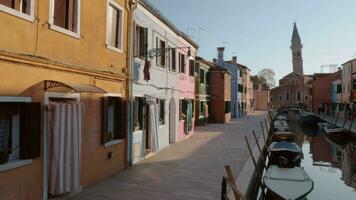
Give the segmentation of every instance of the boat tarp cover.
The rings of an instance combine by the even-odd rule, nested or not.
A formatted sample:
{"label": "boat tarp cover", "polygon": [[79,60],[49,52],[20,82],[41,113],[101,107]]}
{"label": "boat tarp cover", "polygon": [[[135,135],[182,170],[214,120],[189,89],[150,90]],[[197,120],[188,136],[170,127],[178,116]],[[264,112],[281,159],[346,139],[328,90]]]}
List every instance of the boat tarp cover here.
{"label": "boat tarp cover", "polygon": [[283,141],[281,142],[274,142],[270,145],[269,149],[271,152],[276,151],[287,151],[299,153],[301,152],[301,149],[297,144],[288,142],[287,141]]}

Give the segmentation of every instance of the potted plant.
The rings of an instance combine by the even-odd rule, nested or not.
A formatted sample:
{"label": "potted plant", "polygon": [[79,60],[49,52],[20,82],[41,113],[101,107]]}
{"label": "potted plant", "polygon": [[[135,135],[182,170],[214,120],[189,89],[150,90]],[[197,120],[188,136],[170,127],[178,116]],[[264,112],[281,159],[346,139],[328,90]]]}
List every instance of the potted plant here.
{"label": "potted plant", "polygon": [[2,148],[1,150],[0,148],[0,166],[1,164],[5,164],[7,163],[9,159],[9,155],[10,149],[6,149]]}

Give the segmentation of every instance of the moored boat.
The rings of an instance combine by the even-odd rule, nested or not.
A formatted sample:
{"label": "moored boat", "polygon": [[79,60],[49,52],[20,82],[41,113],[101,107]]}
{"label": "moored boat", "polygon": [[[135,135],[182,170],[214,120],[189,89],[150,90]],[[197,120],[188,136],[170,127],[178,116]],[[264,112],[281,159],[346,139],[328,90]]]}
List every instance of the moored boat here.
{"label": "moored boat", "polygon": [[318,125],[321,130],[322,131],[327,134],[338,134],[345,133],[346,131],[346,129],[335,125],[329,122],[320,122],[322,123],[318,123]]}
{"label": "moored boat", "polygon": [[281,199],[292,200],[301,199],[305,197],[312,191],[314,186],[313,182],[303,168],[298,167],[290,168],[281,168],[272,164],[267,170],[265,175],[263,178],[263,182],[271,194],[277,199]]}
{"label": "moored boat", "polygon": [[292,132],[288,131],[278,131],[274,133],[273,132],[272,141],[277,142],[286,141],[291,142],[295,141],[296,137],[296,134]]}
{"label": "moored boat", "polygon": [[294,167],[299,166],[302,158],[302,151],[300,147],[295,143],[293,143],[285,141],[280,141],[282,142],[273,142],[269,147],[270,156],[270,160],[269,164],[272,165],[277,165],[280,167],[290,168]]}

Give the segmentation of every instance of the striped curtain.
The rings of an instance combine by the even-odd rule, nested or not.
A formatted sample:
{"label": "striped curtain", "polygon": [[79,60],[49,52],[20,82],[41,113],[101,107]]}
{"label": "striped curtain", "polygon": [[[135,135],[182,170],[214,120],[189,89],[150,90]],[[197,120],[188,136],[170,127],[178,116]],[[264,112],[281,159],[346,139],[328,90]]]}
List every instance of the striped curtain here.
{"label": "striped curtain", "polygon": [[50,103],[49,107],[50,111],[49,121],[50,119],[49,142],[49,150],[48,193],[52,195],[58,195],[79,190],[80,184],[81,164],[82,124],[83,112],[84,108],[82,104],[78,103]]}

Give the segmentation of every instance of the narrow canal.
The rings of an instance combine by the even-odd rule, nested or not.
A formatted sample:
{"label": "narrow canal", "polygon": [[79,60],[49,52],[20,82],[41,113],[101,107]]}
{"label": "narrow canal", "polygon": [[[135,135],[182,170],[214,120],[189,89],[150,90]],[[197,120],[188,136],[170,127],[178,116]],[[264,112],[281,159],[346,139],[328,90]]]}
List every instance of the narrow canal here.
{"label": "narrow canal", "polygon": [[313,137],[305,136],[302,148],[304,156],[301,165],[313,181],[314,183],[314,190],[308,195],[308,199],[313,200],[317,200],[321,199],[326,200],[356,200],[356,143],[352,142],[349,138],[345,138],[345,141],[350,141],[349,143],[345,143],[341,145],[334,141],[330,140],[330,136],[321,135]]}
{"label": "narrow canal", "polygon": [[[297,134],[296,140],[295,142],[302,148],[303,158],[300,165],[313,181],[314,187],[311,193],[307,197],[308,200],[356,200],[356,139],[346,134],[342,135],[322,134],[318,132],[312,132],[303,130],[300,125],[296,120],[289,120],[289,125],[292,131]],[[261,195],[259,195],[257,199],[261,199]],[[261,189],[258,193],[261,194]]]}

